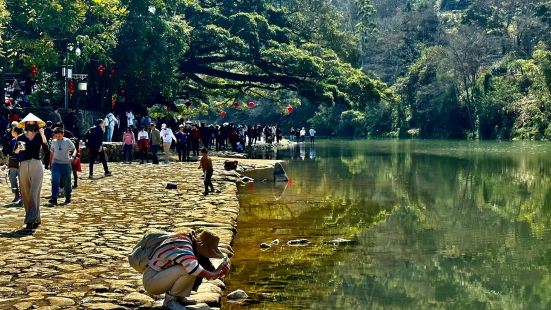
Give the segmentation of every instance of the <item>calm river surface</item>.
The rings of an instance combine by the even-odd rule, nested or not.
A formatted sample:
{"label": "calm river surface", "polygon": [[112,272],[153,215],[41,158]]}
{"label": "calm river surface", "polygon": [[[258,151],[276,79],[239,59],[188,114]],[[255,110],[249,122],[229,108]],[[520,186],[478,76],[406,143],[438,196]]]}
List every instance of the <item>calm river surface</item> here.
{"label": "calm river surface", "polygon": [[[284,166],[291,180],[288,184],[261,183],[259,179],[271,177],[271,172],[255,172],[251,175],[257,182],[240,188],[241,212],[238,221],[238,231],[234,244],[235,256],[232,260],[232,270],[227,279],[227,293],[239,288],[246,291],[251,297],[243,304],[225,302],[224,309],[454,309],[551,309],[551,143],[525,142],[387,141],[354,141],[330,140],[317,142],[314,147],[308,143],[277,153],[276,158],[284,160]],[[300,247],[286,245],[288,240],[307,237],[312,244]],[[337,238],[351,239],[355,243],[345,246],[332,246],[324,243]],[[261,242],[269,243],[278,238],[280,243],[267,250],[260,249]]]}

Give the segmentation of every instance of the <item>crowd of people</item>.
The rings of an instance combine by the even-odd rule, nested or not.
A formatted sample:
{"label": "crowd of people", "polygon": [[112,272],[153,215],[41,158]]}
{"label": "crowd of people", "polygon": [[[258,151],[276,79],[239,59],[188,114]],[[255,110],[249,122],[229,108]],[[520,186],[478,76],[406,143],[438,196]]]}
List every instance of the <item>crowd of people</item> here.
{"label": "crowd of people", "polygon": [[7,164],[10,186],[14,196],[12,203],[17,204],[23,204],[25,211],[25,229],[29,230],[36,229],[41,224],[40,209],[40,194],[43,181],[44,169],[51,170],[51,195],[49,201],[51,205],[56,205],[60,190],[65,198],[65,204],[70,204],[72,190],[78,187],[76,174],[80,170],[80,150],[78,140],[71,132],[65,130],[62,123],[54,124],[50,121],[45,122],[30,112],[24,119],[12,122],[2,138],[2,151],[8,159]]}
{"label": "crowd of people", "polygon": [[[220,125],[201,122],[194,123],[190,121],[166,121],[162,123],[159,131],[156,124],[148,115],[135,117],[131,111],[126,113],[126,127],[120,127],[120,117],[116,117],[113,113],[108,113],[104,120],[107,142],[119,141],[123,143],[124,158],[126,162],[133,162],[134,147],[137,147],[139,159],[141,164],[148,162],[148,155],[150,151],[153,164],[159,164],[158,152],[162,149],[165,156],[164,161],[168,163],[170,151],[173,147],[177,151],[179,161],[190,161],[190,156],[198,157],[200,148],[217,151],[230,150],[237,152],[244,152],[246,147],[259,143],[278,144],[284,137],[281,127],[276,125],[245,125],[226,122]],[[288,137],[290,141],[305,142],[308,134],[310,143],[314,143],[316,132],[312,127],[307,131],[303,126],[302,129],[291,128]],[[113,132],[118,133],[113,136]]]}
{"label": "crowd of people", "polygon": [[[279,143],[284,137],[281,126],[243,125],[226,122],[220,125],[187,121],[162,123],[159,130],[150,116],[136,116],[130,111],[125,112],[124,122],[112,112],[107,114],[104,118],[96,120],[95,126],[88,129],[82,137],[66,129],[62,121],[61,116],[55,108],[46,122],[31,113],[21,119],[18,106],[8,110],[4,109],[1,118],[7,127],[2,138],[2,151],[8,158],[7,166],[11,189],[14,195],[12,203],[24,205],[26,212],[25,223],[27,229],[36,229],[40,224],[39,201],[43,178],[43,169],[51,170],[51,195],[49,201],[50,205],[57,205],[59,196],[65,198],[64,204],[71,203],[72,191],[78,187],[78,172],[82,171],[80,161],[80,147],[82,139],[88,150],[89,158],[89,173],[88,178],[93,179],[96,160],[102,164],[104,176],[111,177],[103,142],[121,141],[123,145],[124,161],[130,163],[134,161],[135,148],[137,148],[139,163],[144,164],[150,161],[154,164],[159,164],[161,160],[169,164],[172,147],[177,151],[179,161],[199,160],[200,166],[204,173],[205,194],[215,192],[211,179],[213,172],[212,162],[208,156],[208,150],[244,152],[246,147],[261,143]],[[316,131],[312,127],[308,132],[304,128],[291,130],[288,137],[291,141],[304,142],[308,134],[313,144]],[[125,129],[121,133],[120,128],[124,123]],[[162,149],[163,158],[159,158],[159,153]]]}

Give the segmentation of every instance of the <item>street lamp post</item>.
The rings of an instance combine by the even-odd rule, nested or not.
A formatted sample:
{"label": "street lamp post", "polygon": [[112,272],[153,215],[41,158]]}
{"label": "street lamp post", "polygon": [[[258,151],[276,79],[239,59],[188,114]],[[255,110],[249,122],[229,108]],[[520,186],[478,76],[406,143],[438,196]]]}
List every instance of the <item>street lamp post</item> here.
{"label": "street lamp post", "polygon": [[[68,82],[73,76],[73,65],[69,65],[68,63],[69,53],[73,52],[74,48],[74,44],[70,43],[68,43],[66,47],[65,62],[63,67],[62,65],[62,75],[64,78],[64,107],[67,111],[68,107]],[[77,46],[75,52],[76,56],[80,56],[81,55],[81,51],[78,45]]]}

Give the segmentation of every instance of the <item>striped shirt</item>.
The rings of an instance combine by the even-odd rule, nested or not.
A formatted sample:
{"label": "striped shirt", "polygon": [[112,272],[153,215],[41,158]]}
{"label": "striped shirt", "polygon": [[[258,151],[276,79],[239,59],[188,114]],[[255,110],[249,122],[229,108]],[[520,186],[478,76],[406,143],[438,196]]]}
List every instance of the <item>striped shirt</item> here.
{"label": "striped shirt", "polygon": [[160,271],[171,267],[178,264],[182,266],[190,275],[199,276],[204,270],[199,264],[194,254],[190,237],[186,235],[175,235],[175,236],[168,238],[164,241],[155,249],[152,257],[148,262],[148,266],[156,271]]}

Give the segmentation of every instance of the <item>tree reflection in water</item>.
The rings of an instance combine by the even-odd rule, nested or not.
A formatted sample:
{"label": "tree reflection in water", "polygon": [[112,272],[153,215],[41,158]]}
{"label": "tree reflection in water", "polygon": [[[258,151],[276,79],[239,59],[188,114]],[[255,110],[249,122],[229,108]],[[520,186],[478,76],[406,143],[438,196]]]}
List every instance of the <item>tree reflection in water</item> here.
{"label": "tree reflection in water", "polygon": [[[444,308],[482,308],[529,309],[549,308],[551,301],[551,222],[551,168],[549,156],[551,146],[543,143],[451,142],[435,141],[323,141],[313,146],[298,146],[294,149],[279,152],[277,158],[292,158],[284,165],[292,181],[278,201],[274,199],[273,184],[255,184],[254,190],[243,189],[240,193],[242,205],[235,248],[234,268],[228,282],[228,290],[242,288],[260,303],[247,308],[289,309]],[[277,238],[283,241],[298,238],[308,238],[314,243],[307,247],[276,246],[266,251],[260,249],[259,244]],[[322,245],[326,241],[339,237],[355,239],[358,244],[341,248]],[[227,309],[240,309],[237,305],[226,304]]]}

